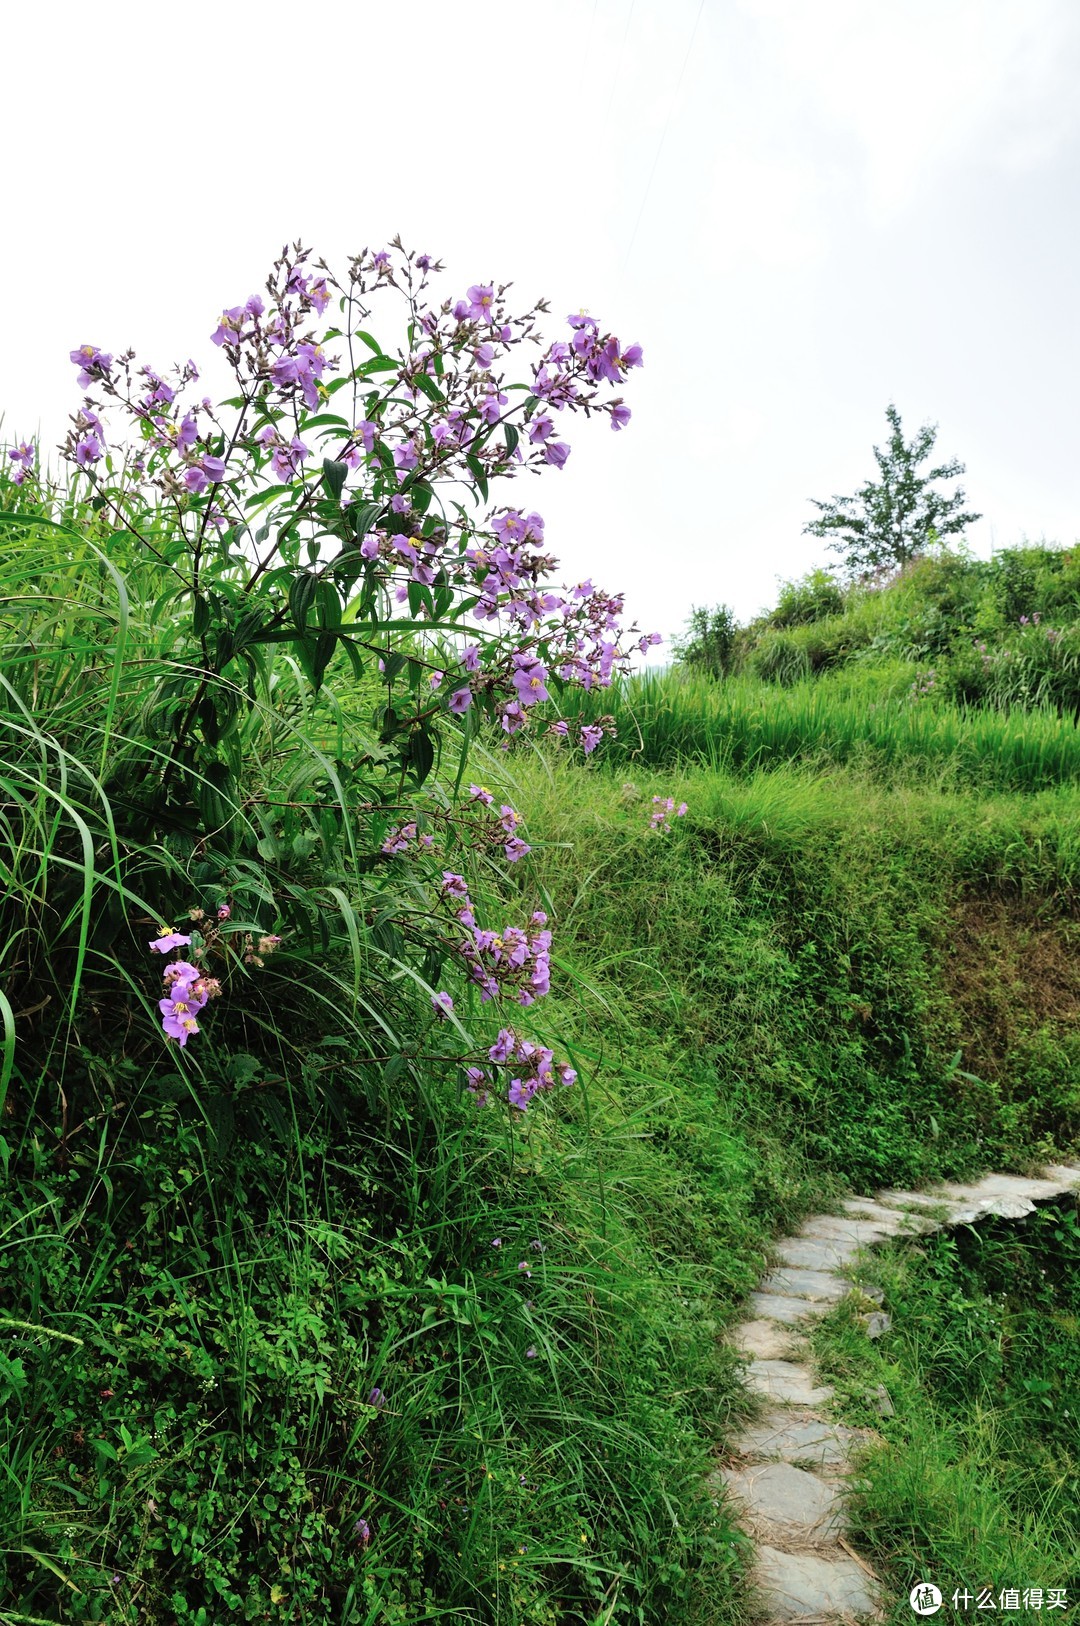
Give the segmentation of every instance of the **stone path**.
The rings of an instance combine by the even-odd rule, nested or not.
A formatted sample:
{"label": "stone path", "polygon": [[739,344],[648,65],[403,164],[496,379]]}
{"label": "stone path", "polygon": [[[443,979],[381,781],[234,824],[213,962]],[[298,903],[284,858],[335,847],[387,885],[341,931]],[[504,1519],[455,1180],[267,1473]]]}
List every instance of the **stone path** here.
{"label": "stone path", "polygon": [[[854,1289],[843,1273],[862,1249],[898,1235],[914,1235],[996,1216],[1021,1219],[1040,1202],[1080,1188],[1079,1167],[1051,1166],[1040,1179],[993,1174],[971,1185],[942,1184],[923,1193],[886,1189],[873,1198],[848,1198],[841,1216],[816,1215],[774,1249],[779,1262],[748,1300],[750,1317],[734,1330],[733,1340],[746,1362],[746,1385],[768,1403],[763,1415],[744,1429],[729,1447],[730,1462],[719,1474],[740,1507],[744,1527],[757,1546],[754,1578],[768,1622],[852,1622],[853,1618],[878,1619],[882,1608],[873,1570],[846,1541],[842,1483],[852,1447],[874,1438],[873,1431],[840,1427],[827,1414],[833,1391],[815,1380],[803,1327]],[[889,1316],[872,1308],[875,1295],[868,1299],[864,1324],[870,1337],[888,1330]],[[880,1409],[891,1412],[891,1402],[883,1389]]]}

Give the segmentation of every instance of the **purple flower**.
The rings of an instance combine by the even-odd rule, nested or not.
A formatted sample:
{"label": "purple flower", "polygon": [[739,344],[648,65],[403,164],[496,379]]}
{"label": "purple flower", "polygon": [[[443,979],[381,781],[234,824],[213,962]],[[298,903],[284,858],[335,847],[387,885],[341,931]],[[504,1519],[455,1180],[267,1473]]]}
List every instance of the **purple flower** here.
{"label": "purple flower", "polygon": [[554,421],[544,413],[532,419],[529,430],[529,439],[531,443],[542,443],[549,439],[554,432]]}
{"label": "purple flower", "polygon": [[394,463],[398,472],[406,472],[413,469],[417,466],[418,458],[415,445],[411,441],[394,448],[393,455]]}
{"label": "purple flower", "polygon": [[460,715],[470,708],[472,701],[472,694],[470,688],[461,688],[451,695],[448,704],[448,708],[452,714]]}
{"label": "purple flower", "polygon": [[113,365],[113,356],[102,352],[97,346],[85,344],[69,353],[69,360],[80,368],[78,380],[80,388],[89,389],[95,381],[107,377]]}
{"label": "purple flower", "polygon": [[211,342],[220,347],[225,346],[234,347],[240,345],[245,317],[249,314],[244,306],[236,306],[223,311],[217,328],[211,336]]}
{"label": "purple flower", "polygon": [[355,1521],[354,1528],[354,1537],[362,1546],[366,1548],[371,1538],[371,1530],[367,1521],[363,1518],[359,1518]]}
{"label": "purple flower", "polygon": [[535,1346],[531,1346],[525,1351],[526,1359],[535,1359],[537,1356],[537,1350]]}
{"label": "purple flower", "polygon": [[516,1037],[512,1029],[500,1029],[496,1043],[490,1047],[488,1054],[491,1061],[497,1064],[505,1063],[513,1053]]}
{"label": "purple flower", "polygon": [[[509,1087],[507,1098],[510,1104],[522,1112],[526,1110],[536,1090],[535,1081],[529,1080],[513,1079]],[[531,1274],[526,1264],[522,1262],[518,1268],[524,1269],[526,1274]]]}
{"label": "purple flower", "polygon": [[572,448],[567,443],[556,442],[545,447],[545,458],[548,463],[560,469],[564,467]]}
{"label": "purple flower", "polygon": [[524,706],[546,701],[550,698],[545,682],[547,670],[543,664],[528,656],[514,655],[515,669],[512,681],[520,702]]}
{"label": "purple flower", "polygon": [[149,946],[152,951],[164,954],[170,952],[177,947],[189,945],[191,941],[191,936],[174,932],[170,932],[154,940],[150,941]]}
{"label": "purple flower", "polygon": [[628,424],[632,416],[631,410],[620,401],[612,404],[610,411],[611,428],[615,431],[620,431]]}
{"label": "purple flower", "polygon": [[330,301],[331,296],[324,276],[313,281],[308,291],[307,296],[320,316],[323,313]]}
{"label": "purple flower", "polygon": [[88,467],[100,459],[103,452],[102,443],[96,434],[90,433],[79,440],[76,446],[75,453],[76,462],[82,467]]}
{"label": "purple flower", "polygon": [[496,1249],[500,1249],[503,1245],[503,1240],[500,1236],[496,1238],[492,1239],[491,1246]]}
{"label": "purple flower", "polygon": [[183,418],[176,431],[176,445],[180,451],[185,452],[193,446],[198,438],[198,430],[195,418],[189,413]]}
{"label": "purple flower", "polygon": [[416,256],[415,263],[418,269],[425,273],[431,268],[432,262],[431,256],[427,254],[421,254]]}
{"label": "purple flower", "polygon": [[592,753],[602,740],[604,731],[600,726],[593,724],[587,724],[581,728],[580,741],[584,754],[588,755]]}
{"label": "purple flower", "polygon": [[532,850],[531,846],[516,836],[512,836],[506,841],[504,849],[506,858],[510,862],[516,862]]}
{"label": "purple flower", "polygon": [[368,1405],[380,1410],[385,1404],[385,1398],[381,1389],[377,1386],[372,1388],[368,1398]]}
{"label": "purple flower", "polygon": [[477,673],[480,669],[480,652],[478,646],[467,646],[462,653],[461,663],[464,670],[470,673]]}
{"label": "purple flower", "polygon": [[407,494],[395,493],[391,499],[391,507],[392,511],[398,514],[403,514],[409,512],[411,507],[411,500]]}
{"label": "purple flower", "polygon": [[34,442],[22,442],[13,448],[9,449],[8,455],[10,460],[27,468],[31,466],[34,460],[35,452]]}
{"label": "purple flower", "polygon": [[431,996],[431,1001],[435,1014],[441,1019],[445,1019],[453,1012],[454,1006],[453,999],[447,991],[439,991]]}
{"label": "purple flower", "polygon": [[205,490],[210,483],[219,483],[224,474],[226,465],[223,459],[207,455],[187,465],[184,476],[187,489],[194,494],[198,494]]}
{"label": "purple flower", "polygon": [[193,1004],[184,1000],[164,999],[158,1002],[162,1015],[162,1027],[166,1036],[177,1040],[181,1048],[186,1045],[188,1038],[200,1031],[194,1012]]}
{"label": "purple flower", "polygon": [[490,285],[475,285],[469,288],[467,296],[469,303],[467,309],[468,318],[478,320],[484,320],[490,323],[494,320],[494,288]]}

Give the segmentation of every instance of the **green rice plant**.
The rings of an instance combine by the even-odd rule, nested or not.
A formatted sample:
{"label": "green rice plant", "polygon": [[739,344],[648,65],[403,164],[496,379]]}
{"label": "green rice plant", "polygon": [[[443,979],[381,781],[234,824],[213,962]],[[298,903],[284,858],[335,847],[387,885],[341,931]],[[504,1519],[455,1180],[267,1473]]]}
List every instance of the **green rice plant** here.
{"label": "green rice plant", "polygon": [[1080,772],[1080,733],[1050,708],[1025,712],[970,711],[943,704],[912,704],[907,697],[869,701],[874,682],[868,673],[849,694],[831,682],[797,683],[787,690],[736,678],[721,687],[674,671],[637,678],[600,698],[582,697],[573,704],[574,715],[582,720],[610,713],[618,730],[618,741],[607,753],[622,764],[640,762],[652,766],[703,763],[745,772],[793,761],[859,765],[884,782],[949,782],[957,788],[1038,790],[1058,784],[1074,785]]}

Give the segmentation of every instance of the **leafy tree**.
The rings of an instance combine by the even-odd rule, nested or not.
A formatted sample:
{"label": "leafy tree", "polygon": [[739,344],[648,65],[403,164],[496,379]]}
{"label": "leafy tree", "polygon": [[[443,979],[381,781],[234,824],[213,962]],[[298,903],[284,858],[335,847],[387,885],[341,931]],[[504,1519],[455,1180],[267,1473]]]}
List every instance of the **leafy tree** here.
{"label": "leafy tree", "polygon": [[712,677],[722,677],[731,671],[734,661],[738,623],[733,609],[724,603],[711,608],[693,607],[684,632],[673,639],[673,647],[677,658],[685,664]]}
{"label": "leafy tree", "polygon": [[949,494],[933,488],[934,482],[954,479],[963,473],[965,466],[954,459],[920,473],[920,467],[929,457],[936,439],[937,425],[923,425],[909,443],[904,440],[900,416],[892,403],[885,409],[891,432],[886,448],[873,447],[881,480],[868,482],[853,496],[835,496],[826,503],[811,499],[820,513],[803,528],[807,534],[830,539],[830,549],[843,555],[852,575],[869,575],[879,570],[900,567],[927,549],[932,542],[959,532],[982,516],[962,510],[967,497],[960,486]]}

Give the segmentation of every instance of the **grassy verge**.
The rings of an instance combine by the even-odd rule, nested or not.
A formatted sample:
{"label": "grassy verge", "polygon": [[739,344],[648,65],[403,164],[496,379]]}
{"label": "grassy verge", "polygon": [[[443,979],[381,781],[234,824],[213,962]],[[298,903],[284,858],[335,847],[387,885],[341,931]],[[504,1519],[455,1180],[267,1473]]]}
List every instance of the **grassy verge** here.
{"label": "grassy verge", "polygon": [[[845,1420],[875,1429],[880,1443],[863,1453],[850,1509],[859,1541],[878,1563],[895,1622],[910,1619],[908,1592],[917,1581],[931,1580],[942,1590],[949,1610],[956,1589],[974,1596],[990,1587],[996,1607],[1003,1589],[1019,1589],[1023,1612],[1025,1589],[1042,1589],[1044,1608],[1051,1588],[1065,1589],[1072,1601],[1080,1580],[1076,1549],[1080,1532],[1080,1359],[1077,1336],[1080,1307],[1080,1225],[1075,1202],[1055,1203],[1020,1221],[993,1221],[936,1235],[920,1244],[894,1244],[873,1256],[861,1279],[882,1289],[892,1326],[877,1342],[869,1342],[854,1309],[840,1308],[821,1323],[814,1337],[821,1370],[837,1387]],[[873,1400],[884,1389],[894,1410],[884,1418]]]}

